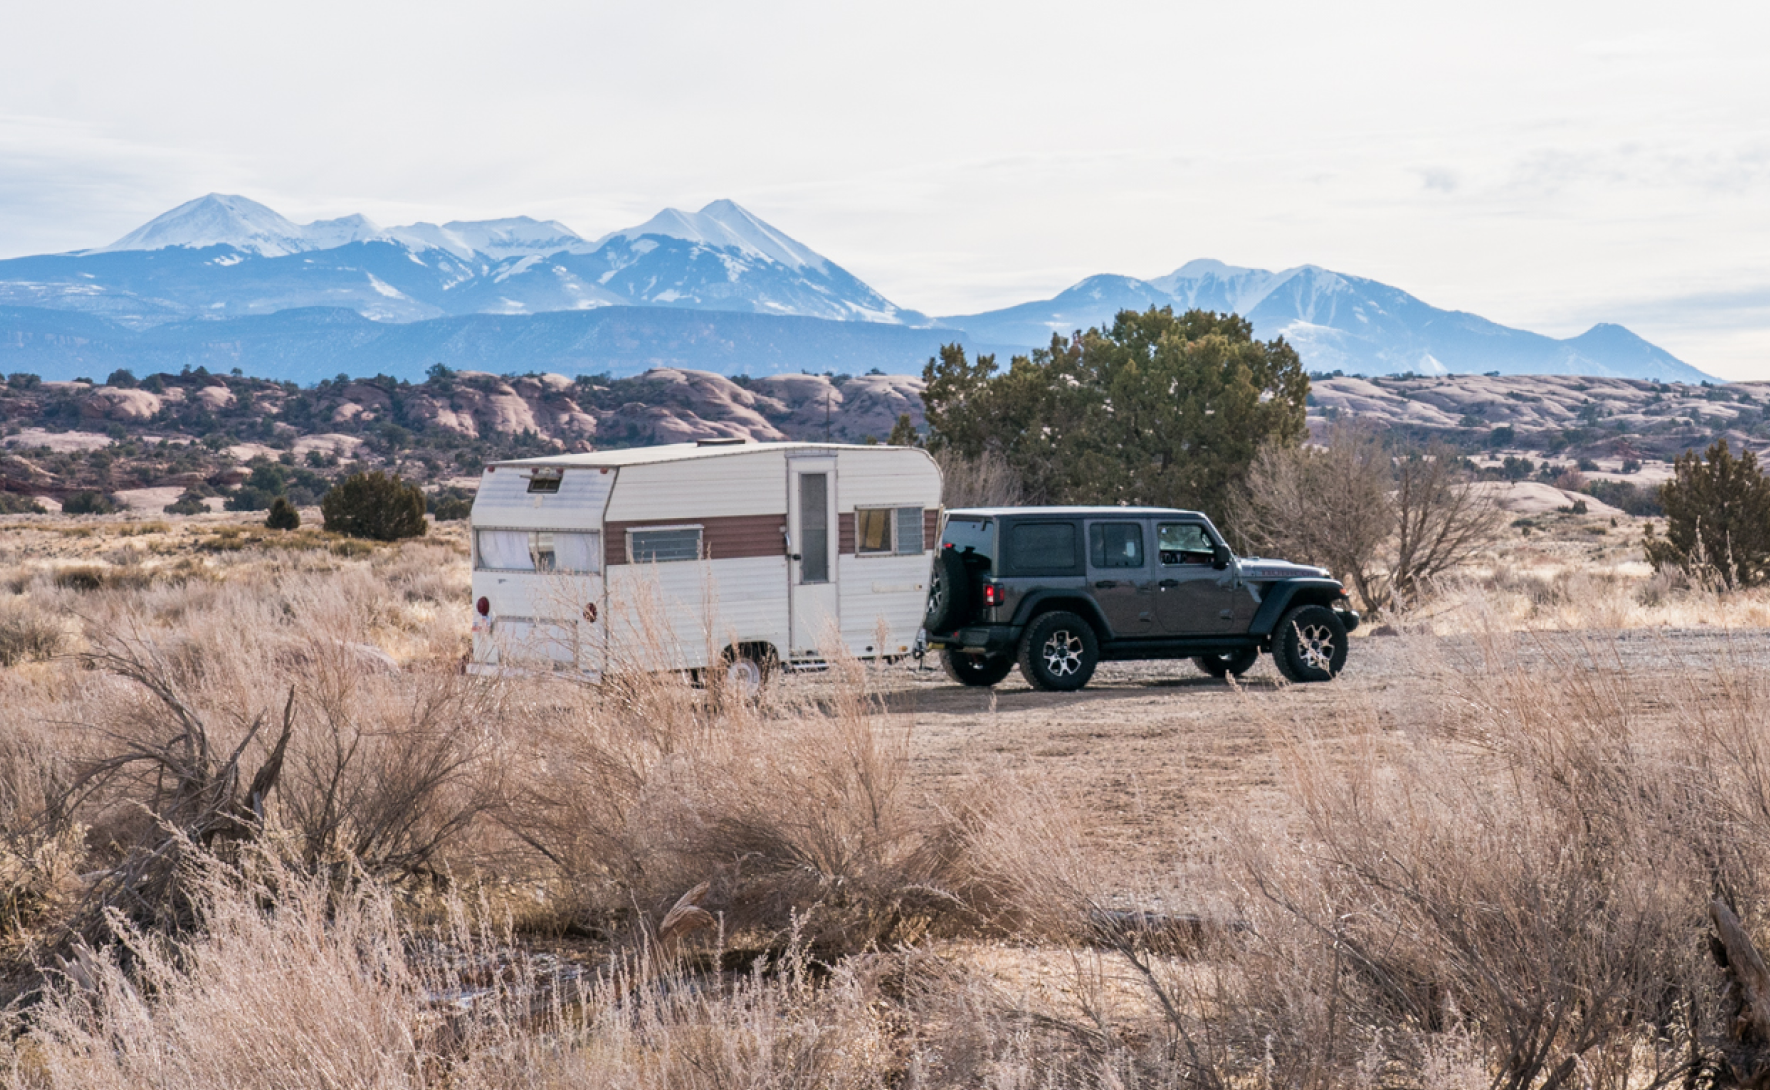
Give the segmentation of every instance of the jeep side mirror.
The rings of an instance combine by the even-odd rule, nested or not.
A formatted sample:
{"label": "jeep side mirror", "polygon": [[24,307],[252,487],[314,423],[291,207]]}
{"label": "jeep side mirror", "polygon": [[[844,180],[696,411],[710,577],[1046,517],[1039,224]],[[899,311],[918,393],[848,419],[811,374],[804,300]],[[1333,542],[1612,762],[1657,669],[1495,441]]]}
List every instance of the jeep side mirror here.
{"label": "jeep side mirror", "polygon": [[1220,543],[1213,545],[1213,567],[1218,570],[1226,569],[1231,563],[1232,555],[1228,547]]}

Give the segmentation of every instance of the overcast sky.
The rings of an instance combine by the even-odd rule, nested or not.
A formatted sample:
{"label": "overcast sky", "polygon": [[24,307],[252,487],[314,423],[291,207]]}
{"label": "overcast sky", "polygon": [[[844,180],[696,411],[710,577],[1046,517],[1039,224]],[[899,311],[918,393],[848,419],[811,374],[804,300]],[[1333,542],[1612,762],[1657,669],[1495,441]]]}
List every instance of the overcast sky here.
{"label": "overcast sky", "polygon": [[360,211],[383,225],[524,214],[557,219],[591,237],[676,207],[729,196],[860,276],[898,304],[936,314],[964,313],[1049,296],[1090,273],[1158,276],[1197,256],[1268,268],[1310,263],[1387,282],[1435,304],[1561,337],[1619,321],[1700,368],[1732,378],[1770,378],[1770,5],[1722,3],[1237,3],[710,3],[215,3],[0,0],[0,257],[101,246],[176,204],[212,190],[251,196],[299,222]]}

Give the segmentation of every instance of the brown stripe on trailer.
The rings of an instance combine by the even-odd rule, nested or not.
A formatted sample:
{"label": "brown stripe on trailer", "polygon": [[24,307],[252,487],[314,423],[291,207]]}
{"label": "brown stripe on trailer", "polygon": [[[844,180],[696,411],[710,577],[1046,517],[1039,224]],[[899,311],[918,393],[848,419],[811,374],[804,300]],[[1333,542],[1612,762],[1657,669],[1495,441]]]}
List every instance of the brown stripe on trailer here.
{"label": "brown stripe on trailer", "polygon": [[786,514],[778,514],[642,520],[638,521],[611,521],[604,524],[605,566],[628,564],[627,531],[659,527],[699,525],[702,529],[703,558],[716,560],[779,556],[785,556]]}
{"label": "brown stripe on trailer", "polygon": [[925,549],[937,548],[939,543],[940,522],[941,508],[936,507],[924,509],[924,515],[923,540]]}

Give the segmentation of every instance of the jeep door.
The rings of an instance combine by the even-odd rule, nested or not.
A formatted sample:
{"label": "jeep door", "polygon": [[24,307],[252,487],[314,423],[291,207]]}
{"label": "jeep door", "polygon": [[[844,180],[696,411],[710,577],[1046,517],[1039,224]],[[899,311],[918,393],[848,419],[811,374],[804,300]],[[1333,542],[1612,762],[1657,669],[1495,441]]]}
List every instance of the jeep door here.
{"label": "jeep door", "polygon": [[1236,595],[1246,593],[1238,589],[1234,564],[1220,571],[1213,566],[1215,541],[1201,521],[1158,521],[1155,526],[1157,542],[1155,565],[1157,616],[1161,635],[1174,637],[1238,634],[1246,629],[1247,617],[1238,617]]}
{"label": "jeep door", "polygon": [[1137,519],[1087,520],[1089,590],[1101,609],[1115,639],[1138,638],[1156,634],[1146,521]]}

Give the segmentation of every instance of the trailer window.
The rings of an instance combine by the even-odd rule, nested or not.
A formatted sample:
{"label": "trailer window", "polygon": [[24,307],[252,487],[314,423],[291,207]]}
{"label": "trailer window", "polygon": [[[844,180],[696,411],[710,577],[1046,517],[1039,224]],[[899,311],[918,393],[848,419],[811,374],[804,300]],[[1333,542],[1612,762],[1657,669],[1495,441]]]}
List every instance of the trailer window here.
{"label": "trailer window", "polygon": [[628,538],[629,559],[634,563],[689,561],[702,559],[702,531],[700,526],[663,528],[629,531]]}
{"label": "trailer window", "polygon": [[923,509],[919,507],[901,507],[897,508],[861,508],[856,511],[856,553],[864,556],[909,555],[918,554],[924,551]]}
{"label": "trailer window", "polygon": [[536,469],[528,480],[527,489],[528,493],[558,493],[562,478],[562,471],[557,469]]}
{"label": "trailer window", "polygon": [[498,530],[477,530],[476,535],[477,567],[482,570],[595,574],[600,572],[602,557],[600,533],[590,532]]}

